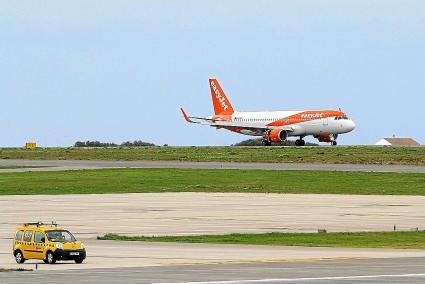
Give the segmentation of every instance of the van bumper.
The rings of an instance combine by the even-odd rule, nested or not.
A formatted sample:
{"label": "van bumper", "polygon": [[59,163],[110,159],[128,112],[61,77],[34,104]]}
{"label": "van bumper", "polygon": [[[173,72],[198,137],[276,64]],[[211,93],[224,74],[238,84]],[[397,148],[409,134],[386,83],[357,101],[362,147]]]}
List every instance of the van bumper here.
{"label": "van bumper", "polygon": [[56,260],[66,260],[85,259],[86,257],[86,251],[85,249],[75,250],[70,250],[56,249],[53,253]]}

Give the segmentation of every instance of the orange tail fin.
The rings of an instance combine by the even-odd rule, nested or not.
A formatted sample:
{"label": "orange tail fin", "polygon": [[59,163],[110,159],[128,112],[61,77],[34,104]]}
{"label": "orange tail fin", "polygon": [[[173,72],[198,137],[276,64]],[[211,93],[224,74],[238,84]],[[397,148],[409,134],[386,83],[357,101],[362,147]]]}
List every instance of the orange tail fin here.
{"label": "orange tail fin", "polygon": [[231,115],[235,112],[230,102],[227,98],[217,80],[212,78],[209,81],[210,87],[213,103],[215,115]]}

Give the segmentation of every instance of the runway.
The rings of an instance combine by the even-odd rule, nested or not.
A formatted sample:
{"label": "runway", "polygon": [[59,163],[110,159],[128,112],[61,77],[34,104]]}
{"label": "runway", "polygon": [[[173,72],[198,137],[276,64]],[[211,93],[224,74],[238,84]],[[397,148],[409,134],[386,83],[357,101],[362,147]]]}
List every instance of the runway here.
{"label": "runway", "polygon": [[282,283],[406,283],[425,283],[425,258],[391,258],[389,259],[367,259],[335,260],[263,263],[216,265],[194,265],[104,269],[77,270],[63,272],[51,271],[16,272],[0,273],[1,283],[104,283],[108,284],[121,283],[152,283],[231,284]]}
{"label": "runway", "polygon": [[299,247],[254,245],[214,244],[188,243],[173,243],[121,241],[103,241],[92,239],[82,239],[87,251],[87,258],[82,265],[77,265],[73,262],[60,262],[56,265],[45,265],[41,260],[31,260],[21,264],[15,263],[11,249],[11,239],[3,239],[0,243],[0,268],[18,269],[16,268],[33,269],[37,263],[39,271],[52,270],[60,271],[67,270],[129,268],[163,266],[188,265],[236,264],[287,262],[299,262],[329,260],[369,259],[367,258],[381,259],[404,258],[425,258],[425,250],[413,249],[388,249],[354,248]]}
{"label": "runway", "polygon": [[32,165],[33,166],[45,166],[45,168],[30,168],[8,169],[0,169],[0,173],[15,172],[42,171],[80,170],[85,169],[120,168],[177,168],[200,169],[248,169],[271,170],[310,170],[333,171],[377,172],[423,173],[425,173],[425,166],[391,165],[372,165],[350,164],[321,164],[287,163],[235,163],[205,162],[191,162],[169,161],[101,161],[79,160],[18,160],[0,159],[0,166]]}
{"label": "runway", "polygon": [[[0,196],[0,238],[9,238],[17,225],[30,221],[55,221],[73,231],[81,238],[91,238],[108,233],[117,233],[127,235],[182,235],[273,232],[315,232],[319,229],[325,229],[329,231],[391,231],[394,225],[400,230],[410,230],[414,228],[425,229],[425,196],[373,196],[369,195],[295,194],[229,193],[165,193],[95,194],[50,195],[28,195]],[[18,211],[17,208],[26,208]]]}

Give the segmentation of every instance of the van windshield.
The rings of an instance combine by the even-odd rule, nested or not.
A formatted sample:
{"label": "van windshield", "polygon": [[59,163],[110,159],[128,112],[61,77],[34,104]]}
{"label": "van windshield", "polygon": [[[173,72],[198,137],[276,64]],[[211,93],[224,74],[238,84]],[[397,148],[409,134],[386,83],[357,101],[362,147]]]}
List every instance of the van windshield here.
{"label": "van windshield", "polygon": [[52,230],[50,231],[46,231],[47,238],[52,242],[75,242],[76,240],[74,236],[68,231],[64,230]]}

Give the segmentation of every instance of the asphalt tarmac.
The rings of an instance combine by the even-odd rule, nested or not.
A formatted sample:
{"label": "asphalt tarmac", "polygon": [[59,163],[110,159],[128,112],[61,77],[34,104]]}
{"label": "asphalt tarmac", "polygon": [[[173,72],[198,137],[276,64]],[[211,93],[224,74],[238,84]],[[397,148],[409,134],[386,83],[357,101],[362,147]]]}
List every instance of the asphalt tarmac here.
{"label": "asphalt tarmac", "polygon": [[425,173],[425,166],[391,165],[372,165],[350,164],[327,164],[281,163],[231,163],[209,162],[191,162],[169,161],[90,161],[86,160],[82,161],[78,160],[16,160],[0,159],[0,166],[32,165],[33,166],[44,166],[47,168],[31,168],[9,169],[0,169],[0,173],[11,172],[44,171],[76,170],[89,169],[116,168],[179,168],[202,169],[249,169],[272,170],[311,170],[334,171],[378,172]]}
{"label": "asphalt tarmac", "polygon": [[343,248],[278,246],[256,245],[214,244],[190,243],[170,243],[126,241],[103,241],[92,239],[80,239],[85,245],[87,252],[87,258],[82,265],[78,265],[71,261],[62,261],[55,265],[48,265],[39,260],[29,260],[22,264],[16,264],[11,250],[12,244],[12,239],[2,239],[0,243],[0,268],[16,269],[20,268],[27,269],[34,269],[37,263],[39,271],[54,270],[58,271],[88,269],[109,269],[185,265],[198,265],[248,263],[300,262],[329,260],[370,259],[413,258],[425,258],[425,250],[415,249],[385,249],[363,248]]}
{"label": "asphalt tarmac", "polygon": [[0,196],[0,238],[9,238],[18,224],[33,221],[56,221],[76,234],[79,238],[91,238],[108,233],[117,233],[127,235],[185,235],[276,232],[316,232],[320,229],[325,229],[330,232],[343,231],[392,231],[395,224],[397,230],[425,229],[425,196],[393,196],[389,195],[375,196],[371,195],[305,194],[223,193],[195,193],[191,192],[173,193],[94,194],[50,195],[20,195]]}
{"label": "asphalt tarmac", "polygon": [[153,283],[228,284],[285,283],[425,283],[425,258],[391,258],[389,259],[360,259],[287,262],[237,264],[166,266],[130,268],[102,269],[88,269],[68,271],[48,271],[14,272],[0,273],[0,282],[5,284],[12,283],[16,284],[21,283],[103,283],[107,284],[120,283]]}

